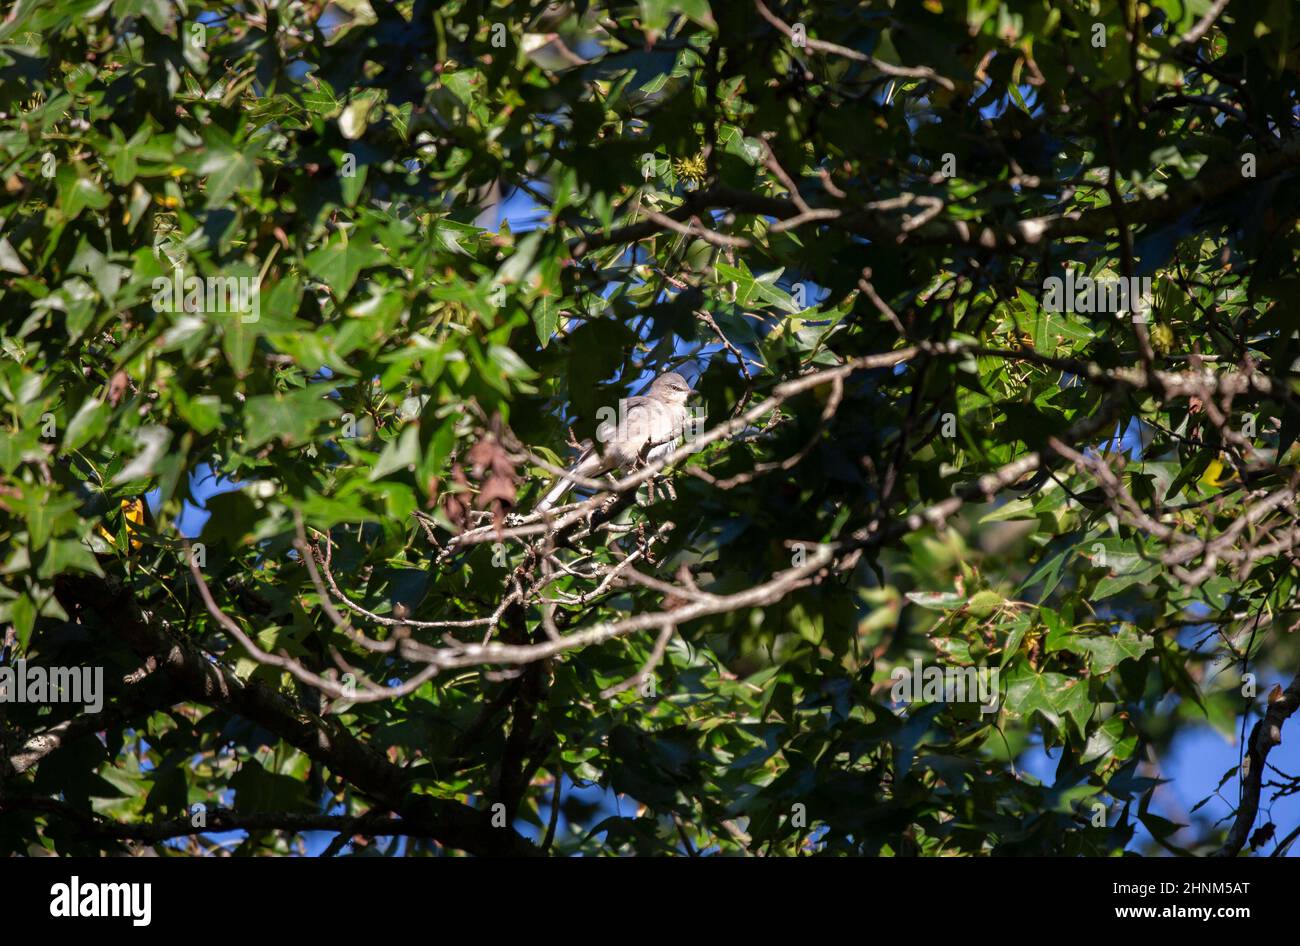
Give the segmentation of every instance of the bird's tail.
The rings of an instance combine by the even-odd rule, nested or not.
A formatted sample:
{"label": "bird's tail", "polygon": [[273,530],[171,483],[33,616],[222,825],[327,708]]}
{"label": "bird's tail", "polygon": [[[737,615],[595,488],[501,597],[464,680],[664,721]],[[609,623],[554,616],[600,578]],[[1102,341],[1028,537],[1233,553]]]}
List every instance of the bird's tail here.
{"label": "bird's tail", "polygon": [[[567,476],[560,476],[538,504],[534,507],[534,511],[539,512],[547,510],[555,506],[574,485],[574,481]],[[570,474],[581,477],[589,477],[599,474],[602,470],[602,461],[596,450],[592,449],[580,457],[578,461],[570,470]]]}

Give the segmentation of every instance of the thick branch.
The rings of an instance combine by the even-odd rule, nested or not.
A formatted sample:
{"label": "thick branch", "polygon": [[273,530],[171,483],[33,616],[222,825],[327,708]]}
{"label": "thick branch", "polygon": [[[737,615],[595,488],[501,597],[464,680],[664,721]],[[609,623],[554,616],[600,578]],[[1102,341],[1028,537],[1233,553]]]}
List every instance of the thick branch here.
{"label": "thick branch", "polygon": [[[906,242],[929,245],[1010,250],[1039,246],[1047,241],[1077,237],[1100,238],[1116,228],[1115,209],[1109,205],[1083,212],[1032,217],[1006,224],[979,226],[966,221],[932,219],[919,227],[902,217],[879,210],[856,208],[816,208],[814,212],[800,209],[796,202],[719,185],[695,193],[664,215],[677,223],[715,208],[829,226],[876,241],[890,243]],[[1125,218],[1130,227],[1168,223],[1203,206],[1225,198],[1300,165],[1300,142],[1288,142],[1275,152],[1259,156],[1255,177],[1243,177],[1239,160],[1204,168],[1195,179],[1169,188],[1161,195],[1124,202]],[[594,233],[570,242],[571,255],[576,259],[604,246],[628,244],[663,232],[668,227],[654,220],[645,220],[603,233]]]}
{"label": "thick branch", "polygon": [[1258,812],[1262,784],[1267,756],[1273,748],[1281,743],[1282,724],[1300,707],[1300,674],[1299,673],[1277,699],[1271,699],[1264,716],[1253,728],[1248,743],[1248,751],[1242,773],[1242,797],[1234,821],[1223,847],[1214,855],[1218,857],[1235,857],[1245,844]]}
{"label": "thick branch", "polygon": [[458,802],[408,793],[408,774],[376,750],[358,740],[344,725],[296,706],[274,690],[257,681],[244,681],[189,642],[178,639],[144,618],[129,590],[114,580],[79,574],[56,578],[56,595],[70,615],[91,611],[142,657],[153,658],[175,687],[177,699],[220,708],[261,725],[328,768],[378,804],[402,816],[412,828],[418,828],[447,847],[482,855],[531,855],[539,853],[533,845],[512,830],[492,827],[489,814]]}
{"label": "thick branch", "polygon": [[401,818],[361,819],[351,816],[278,813],[241,813],[221,808],[206,810],[202,825],[195,826],[189,817],[133,824],[113,821],[54,798],[35,796],[10,796],[0,800],[0,812],[23,810],[41,812],[75,824],[81,837],[98,840],[138,841],[152,844],[175,838],[232,831],[280,831],[298,834],[309,831],[341,832],[348,837],[359,835],[374,837],[401,835],[420,837],[433,837],[427,824],[416,824]]}

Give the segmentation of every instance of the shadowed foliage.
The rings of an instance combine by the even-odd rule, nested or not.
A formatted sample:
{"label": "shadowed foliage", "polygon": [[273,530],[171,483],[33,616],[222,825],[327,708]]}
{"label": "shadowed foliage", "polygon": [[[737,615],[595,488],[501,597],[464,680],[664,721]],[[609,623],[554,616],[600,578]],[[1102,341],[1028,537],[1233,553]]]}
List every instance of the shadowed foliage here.
{"label": "shadowed foliage", "polygon": [[[103,668],[102,711],[67,698],[0,702],[0,853],[88,854],[152,844],[160,853],[969,855],[1283,852],[1296,835],[1260,799],[1298,790],[1275,746],[1300,697],[1296,588],[1300,322],[1296,10],[1291,3],[704,0],[564,3],[268,0],[244,5],[154,0],[17,0],[0,24],[0,621],[14,688],[55,667]],[[532,508],[619,402],[670,369],[692,382],[696,425],[675,454],[594,482],[542,515]],[[1244,765],[1176,789],[1188,808],[1166,804],[1162,758],[1189,732],[1208,726],[1239,742]]]}

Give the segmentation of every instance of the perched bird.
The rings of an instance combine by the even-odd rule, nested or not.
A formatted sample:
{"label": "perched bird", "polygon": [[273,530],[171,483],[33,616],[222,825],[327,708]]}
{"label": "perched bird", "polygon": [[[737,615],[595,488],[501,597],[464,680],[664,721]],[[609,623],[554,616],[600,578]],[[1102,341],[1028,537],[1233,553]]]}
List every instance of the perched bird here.
{"label": "perched bird", "polygon": [[[645,395],[628,398],[621,402],[617,420],[603,422],[597,429],[595,446],[588,444],[569,473],[583,478],[593,478],[614,470],[628,470],[641,461],[653,461],[671,452],[686,431],[690,415],[686,403],[692,392],[686,378],[675,372],[667,372],[656,378]],[[539,512],[553,507],[575,483],[566,476],[561,476],[535,508]]]}

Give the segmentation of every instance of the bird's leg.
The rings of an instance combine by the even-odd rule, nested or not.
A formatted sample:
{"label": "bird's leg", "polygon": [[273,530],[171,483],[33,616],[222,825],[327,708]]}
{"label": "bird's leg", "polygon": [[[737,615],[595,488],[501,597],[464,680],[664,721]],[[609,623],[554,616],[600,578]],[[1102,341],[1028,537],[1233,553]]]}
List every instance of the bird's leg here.
{"label": "bird's leg", "polygon": [[[654,477],[651,477],[646,484],[646,497],[644,501],[641,498],[641,492],[639,486],[637,489],[635,499],[637,505],[643,508],[647,507],[653,504],[654,500]],[[634,466],[634,470],[638,470],[644,467],[644,460],[638,460]]]}
{"label": "bird's leg", "polygon": [[[613,494],[608,501],[602,502],[599,506],[587,509],[584,517],[588,533],[593,527],[593,516],[599,512],[603,512],[608,506],[610,502],[618,501],[618,493],[611,491]],[[604,478],[610,485],[617,483],[616,471],[610,471],[604,474]]]}
{"label": "bird's leg", "polygon": [[669,498],[675,501],[677,498],[670,478],[660,472],[652,476],[647,482],[647,501],[644,505],[651,505],[658,500],[660,486]]}

